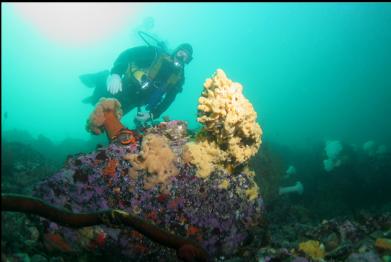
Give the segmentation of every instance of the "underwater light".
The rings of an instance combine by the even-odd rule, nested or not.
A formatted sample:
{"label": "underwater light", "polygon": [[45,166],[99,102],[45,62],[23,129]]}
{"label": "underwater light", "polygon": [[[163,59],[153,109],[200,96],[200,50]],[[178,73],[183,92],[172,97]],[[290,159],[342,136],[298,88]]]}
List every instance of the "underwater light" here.
{"label": "underwater light", "polygon": [[142,5],[141,3],[90,3],[86,2],[82,3],[60,3],[55,2],[51,3],[43,3],[14,3],[13,5],[18,13],[25,19],[39,30],[43,34],[53,40],[68,44],[89,44],[93,42],[109,36],[128,24],[135,16]]}

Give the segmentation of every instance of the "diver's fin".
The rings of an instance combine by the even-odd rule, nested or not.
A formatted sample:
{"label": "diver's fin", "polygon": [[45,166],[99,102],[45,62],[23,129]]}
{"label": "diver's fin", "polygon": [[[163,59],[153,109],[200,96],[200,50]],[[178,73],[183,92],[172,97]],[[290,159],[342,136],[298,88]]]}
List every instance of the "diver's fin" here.
{"label": "diver's fin", "polygon": [[91,88],[96,86],[98,81],[101,81],[106,79],[109,74],[109,72],[108,70],[104,70],[97,73],[84,74],[79,76],[79,78],[84,85]]}
{"label": "diver's fin", "polygon": [[94,97],[92,96],[90,96],[82,100],[83,103],[88,104],[95,104],[93,103],[94,101]]}
{"label": "diver's fin", "polygon": [[84,75],[80,75],[79,78],[83,84],[90,88],[95,87],[96,78],[95,74],[82,74]]}

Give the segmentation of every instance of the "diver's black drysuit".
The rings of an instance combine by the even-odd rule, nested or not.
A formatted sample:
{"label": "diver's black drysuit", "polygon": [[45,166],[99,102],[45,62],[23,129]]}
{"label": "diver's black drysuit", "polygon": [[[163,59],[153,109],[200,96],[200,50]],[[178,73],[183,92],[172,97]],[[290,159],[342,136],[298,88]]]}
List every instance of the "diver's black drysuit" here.
{"label": "diver's black drysuit", "polygon": [[[183,66],[176,66],[171,56],[159,48],[152,46],[141,46],[128,49],[121,53],[114,63],[114,65],[110,72],[107,70],[93,74],[88,74],[80,76],[81,81],[86,85],[90,87],[95,87],[93,95],[83,100],[83,102],[95,105],[102,97],[118,99],[121,104],[124,115],[136,107],[140,107],[146,105],[146,109],[151,113],[154,119],[158,118],[171,104],[174,101],[177,94],[182,91],[182,87],[184,83],[184,71]],[[114,95],[107,91],[106,79],[110,74],[117,74],[121,76],[122,80],[122,91]],[[152,83],[149,88],[142,89],[141,84],[148,78]]]}

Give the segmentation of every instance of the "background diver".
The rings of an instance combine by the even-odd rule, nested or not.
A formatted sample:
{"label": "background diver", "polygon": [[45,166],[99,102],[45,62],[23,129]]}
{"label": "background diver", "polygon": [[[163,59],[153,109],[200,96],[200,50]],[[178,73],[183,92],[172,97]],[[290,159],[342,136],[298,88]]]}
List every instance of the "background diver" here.
{"label": "background diver", "polygon": [[[184,74],[184,68],[192,59],[193,50],[191,44],[185,43],[180,45],[170,54],[165,49],[158,46],[149,45],[136,47],[128,49],[122,52],[115,61],[111,70],[105,70],[97,73],[80,75],[80,79],[86,86],[95,88],[93,94],[82,101],[85,103],[90,103],[94,105],[103,97],[118,99],[122,106],[123,116],[136,107],[138,111],[135,121],[136,127],[144,126],[147,121],[151,121],[158,118],[164,112],[165,112],[175,99],[176,95],[182,91],[182,87],[185,79]],[[140,111],[141,106],[145,106],[145,112]]]}

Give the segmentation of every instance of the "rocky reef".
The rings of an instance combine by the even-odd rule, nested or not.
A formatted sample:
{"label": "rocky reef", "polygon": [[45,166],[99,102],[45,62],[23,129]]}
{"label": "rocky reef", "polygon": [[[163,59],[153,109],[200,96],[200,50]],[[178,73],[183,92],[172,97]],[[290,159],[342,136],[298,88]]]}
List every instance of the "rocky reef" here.
{"label": "rocky reef", "polygon": [[[55,206],[67,208],[73,212],[88,212],[110,208],[124,210],[178,235],[199,242],[212,257],[224,256],[228,257],[233,255],[248,238],[250,230],[261,221],[263,214],[263,202],[254,179],[255,175],[247,166],[248,159],[258,151],[261,141],[262,130],[256,121],[256,114],[248,100],[242,94],[242,87],[227,78],[222,70],[218,70],[214,76],[206,81],[198,109],[205,113],[197,119],[205,126],[194,140],[188,135],[186,122],[180,121],[163,122],[146,130],[130,143],[124,144],[113,141],[106,147],[102,147],[88,154],[72,155],[61,170],[37,185],[33,195],[42,199]],[[173,260],[176,256],[172,251],[153,242],[131,228],[111,228],[104,226],[94,226],[76,230],[61,226],[42,218],[47,243],[53,248],[65,252],[93,251],[94,253],[113,254],[113,249],[118,257]],[[113,115],[119,120],[120,105],[115,102],[115,107],[107,107],[107,101],[102,99],[88,122],[90,132],[98,134],[103,130],[112,138],[113,131],[107,121],[113,121]],[[115,130],[122,130],[121,125],[116,123]],[[115,112],[108,118],[106,113],[111,110]],[[199,158],[205,156],[205,148],[207,159]]]}
{"label": "rocky reef", "polygon": [[1,180],[2,192],[10,192],[30,195],[34,184],[49,176],[55,172],[55,166],[52,161],[50,161],[42,154],[35,150],[32,146],[17,142],[2,141],[1,151],[2,149],[2,163],[1,168],[2,178]]}
{"label": "rocky reef", "polygon": [[[93,138],[109,139],[109,145],[95,148],[96,143],[88,142],[90,149],[77,150],[76,144],[69,140],[55,148],[42,138],[35,141],[24,135],[15,135],[24,141],[2,142],[2,191],[35,196],[57,207],[65,208],[75,214],[114,209],[123,210],[153,224],[166,231],[200,244],[215,261],[243,262],[252,261],[391,261],[391,231],[390,196],[388,188],[391,155],[383,150],[374,150],[372,141],[363,147],[365,154],[342,143],[343,149],[340,154],[328,154],[322,142],[311,151],[302,152],[261,140],[262,130],[256,121],[256,113],[241,92],[242,87],[228,79],[222,70],[218,70],[204,85],[198,105],[198,120],[202,125],[200,132],[193,133],[184,121],[164,121],[140,132],[126,129],[121,123],[121,105],[113,99],[101,99],[87,121],[87,130],[94,134]],[[2,261],[171,261],[177,261],[179,256],[174,250],[156,243],[133,228],[104,222],[96,226],[73,229],[33,215],[2,211]],[[58,171],[47,158],[57,152],[67,152],[71,149],[75,152],[84,152],[69,156]],[[298,180],[302,181],[306,188],[303,194],[279,194],[280,186],[289,185]],[[333,170],[324,170],[324,157],[333,159]],[[299,171],[284,177],[284,173],[293,162]],[[36,150],[50,148],[41,155]],[[61,164],[67,154],[62,153]]]}

